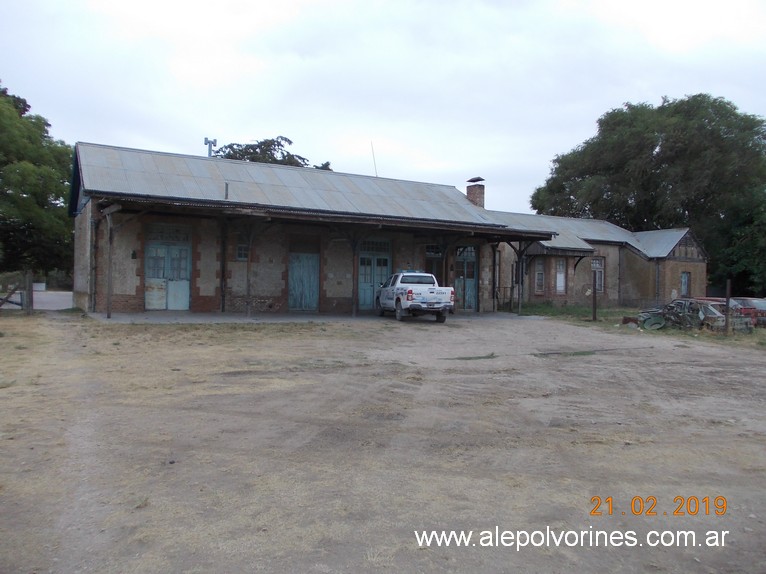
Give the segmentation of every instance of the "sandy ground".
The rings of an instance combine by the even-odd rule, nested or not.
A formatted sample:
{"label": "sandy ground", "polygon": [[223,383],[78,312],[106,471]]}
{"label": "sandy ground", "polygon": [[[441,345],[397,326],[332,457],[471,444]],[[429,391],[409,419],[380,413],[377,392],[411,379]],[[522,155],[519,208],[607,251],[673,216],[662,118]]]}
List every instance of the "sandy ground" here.
{"label": "sandy ground", "polygon": [[[766,427],[763,349],[738,349],[704,339],[506,316],[452,317],[442,326],[427,318],[398,322],[391,318],[211,325],[124,324],[100,321],[74,313],[37,313],[31,317],[0,312],[0,566],[1,573],[314,572],[766,572]],[[414,535],[422,530],[474,531],[468,547],[422,547]],[[493,538],[497,532],[549,531],[567,538],[517,549]],[[635,535],[635,546],[591,546],[588,538],[601,530],[619,542]],[[678,531],[694,531],[695,546],[677,546]],[[662,532],[668,547],[648,545],[650,531]],[[706,545],[710,533],[717,533],[719,546]],[[591,515],[599,496],[601,516]]]}

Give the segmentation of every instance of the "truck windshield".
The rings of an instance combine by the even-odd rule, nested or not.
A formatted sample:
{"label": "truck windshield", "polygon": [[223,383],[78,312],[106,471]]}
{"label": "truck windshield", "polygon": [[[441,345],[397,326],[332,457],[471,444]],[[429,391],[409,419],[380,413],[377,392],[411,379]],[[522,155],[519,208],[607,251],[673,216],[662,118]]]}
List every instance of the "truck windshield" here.
{"label": "truck windshield", "polygon": [[434,285],[435,281],[433,276],[429,275],[403,275],[401,279],[400,284],[409,284],[430,285]]}

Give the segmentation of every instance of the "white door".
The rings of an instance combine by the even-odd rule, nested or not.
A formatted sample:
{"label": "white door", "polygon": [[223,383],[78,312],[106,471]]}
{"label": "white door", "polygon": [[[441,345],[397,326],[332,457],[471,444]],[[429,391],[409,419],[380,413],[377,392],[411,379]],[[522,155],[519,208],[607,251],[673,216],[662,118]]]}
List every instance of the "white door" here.
{"label": "white door", "polygon": [[188,310],[190,303],[190,250],[188,246],[150,244],[146,249],[145,270],[145,310]]}
{"label": "white door", "polygon": [[189,247],[170,246],[168,249],[167,263],[169,266],[167,296],[167,308],[170,310],[189,310],[190,300]]}

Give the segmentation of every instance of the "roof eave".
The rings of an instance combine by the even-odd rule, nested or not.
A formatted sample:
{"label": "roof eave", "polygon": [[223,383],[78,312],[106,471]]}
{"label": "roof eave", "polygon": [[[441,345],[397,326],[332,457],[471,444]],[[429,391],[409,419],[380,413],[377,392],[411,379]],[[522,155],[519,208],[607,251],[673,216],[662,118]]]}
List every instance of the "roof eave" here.
{"label": "roof eave", "polygon": [[[175,197],[161,197],[98,191],[86,191],[91,198],[140,204],[152,204],[185,208],[217,209],[225,215],[237,215],[329,223],[357,223],[391,227],[408,228],[414,227],[465,232],[485,236],[516,237],[522,235],[524,239],[537,240],[539,235],[513,230],[500,224],[489,223],[485,224],[459,221],[416,218],[395,217],[373,214],[327,211],[221,201],[191,200]],[[539,236],[543,240],[551,239],[549,234]]]}

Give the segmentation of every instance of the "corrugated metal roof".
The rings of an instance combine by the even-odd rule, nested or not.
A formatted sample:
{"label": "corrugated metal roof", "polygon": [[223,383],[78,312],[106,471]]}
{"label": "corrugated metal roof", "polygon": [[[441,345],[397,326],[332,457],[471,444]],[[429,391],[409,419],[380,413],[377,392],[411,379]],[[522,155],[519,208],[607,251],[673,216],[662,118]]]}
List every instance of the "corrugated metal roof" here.
{"label": "corrugated metal roof", "polygon": [[[391,218],[405,218],[440,221],[497,228],[502,225],[491,218],[487,211],[472,204],[462,192],[451,186],[391,179],[304,168],[139,150],[78,142],[76,152],[81,187],[85,194],[104,194],[168,200],[216,202],[275,208],[283,210],[323,211]],[[228,182],[228,199],[224,196]]]}
{"label": "corrugated metal roof", "polygon": [[539,242],[547,248],[589,251],[594,250],[591,246],[569,230],[562,222],[563,218],[537,215],[533,214],[524,214],[494,211],[489,211],[495,221],[516,229],[531,231],[546,229],[553,230],[557,235],[548,241]]}
{"label": "corrugated metal roof", "polygon": [[[471,203],[464,194],[452,186],[349,174],[314,169],[140,150],[78,142],[75,149],[81,187],[86,194],[130,196],[143,199],[176,200],[190,202],[215,202],[272,208],[285,211],[327,212],[399,219],[430,220],[541,235],[556,234],[551,240],[539,241],[545,248],[589,252],[593,251],[592,243],[602,242],[629,245],[651,258],[666,257],[688,232],[687,228],[632,233],[606,221],[483,210]],[[228,182],[228,200],[225,195]]]}
{"label": "corrugated metal roof", "polygon": [[677,229],[650,231],[634,233],[603,220],[585,219],[529,214],[523,214],[491,211],[493,219],[500,223],[518,229],[548,229],[558,233],[551,240],[540,242],[545,248],[593,252],[592,243],[608,243],[629,245],[650,258],[658,258],[667,257],[674,247],[688,231],[688,229]]}
{"label": "corrugated metal roof", "polygon": [[639,232],[634,234],[639,241],[643,250],[649,257],[658,258],[667,257],[674,248],[689,231],[689,228],[675,228],[677,229],[658,230]]}
{"label": "corrugated metal roof", "polygon": [[496,221],[509,225],[517,226],[522,225],[551,229],[558,234],[549,241],[540,242],[546,247],[557,249],[584,250],[592,251],[592,247],[587,241],[629,244],[640,250],[638,241],[631,232],[603,220],[586,219],[530,214],[505,213],[493,211],[493,217]]}

